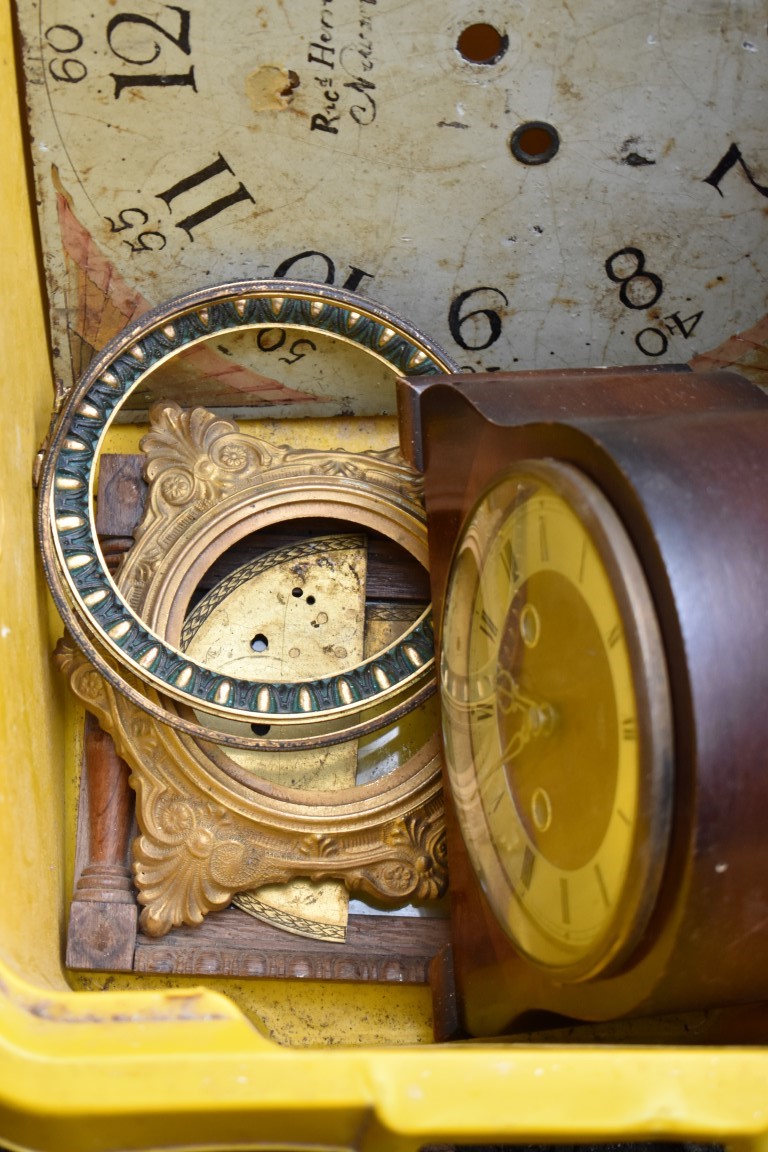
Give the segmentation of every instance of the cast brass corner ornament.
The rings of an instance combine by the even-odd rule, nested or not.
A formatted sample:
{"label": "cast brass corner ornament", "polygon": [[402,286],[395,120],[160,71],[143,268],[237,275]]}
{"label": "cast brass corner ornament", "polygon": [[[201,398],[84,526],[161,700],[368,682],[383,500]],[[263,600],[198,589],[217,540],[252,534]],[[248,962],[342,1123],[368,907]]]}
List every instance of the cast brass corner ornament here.
{"label": "cast brass corner ornament", "polygon": [[[350,890],[394,905],[441,896],[447,883],[439,739],[431,712],[425,711],[421,729],[390,772],[362,784],[335,789],[282,787],[258,769],[265,757],[298,753],[303,746],[287,725],[273,727],[269,739],[228,739],[240,747],[236,760],[227,748],[228,734],[205,729],[208,740],[163,723],[109,683],[68,639],[60,643],[56,658],[76,694],[97,717],[130,767],[140,833],[133,846],[134,874],[142,907],[141,926],[148,935],[161,936],[177,925],[197,925],[208,912],[225,907],[236,894],[297,879],[340,880]],[[318,517],[356,523],[389,536],[426,567],[427,549],[420,480],[395,451],[372,453],[288,449],[242,433],[234,422],[202,409],[184,411],[171,402],[153,408],[151,430],[142,440],[149,491],[144,515],[117,579],[119,591],[157,634],[184,649],[190,599],[203,573],[230,546],[261,527],[295,518]],[[394,722],[406,711],[417,717],[433,687],[431,635],[426,611],[391,644],[335,678],[355,689],[355,674],[381,676],[398,690],[375,719],[375,727]],[[349,708],[325,724],[324,743],[352,742],[372,725]],[[123,669],[123,676],[158,709],[178,707]],[[274,695],[288,690],[277,682]]]}
{"label": "cast brass corner ornament", "polygon": [[[197,583],[207,559],[201,547],[213,539],[223,552],[234,540],[263,526],[311,514],[351,518],[357,508],[361,524],[389,529],[392,537],[424,563],[426,559],[426,536],[422,497],[423,477],[405,463],[397,447],[381,452],[352,453],[342,450],[290,449],[241,432],[236,422],[202,408],[183,410],[173,401],[160,401],[150,411],[151,431],[143,437],[140,446],[146,458],[144,473],[150,488],[144,515],[134,534],[136,546],[126,555],[118,578],[122,594],[150,625],[172,627],[168,639],[179,639],[178,611],[171,612],[171,598]],[[188,558],[190,539],[195,550],[195,566],[191,571],[174,563]],[[156,579],[162,567],[163,579]]]}
{"label": "cast brass corner ornament", "polygon": [[214,744],[207,746],[155,720],[114,690],[67,638],[58,644],[57,661],[78,698],[95,714],[130,767],[140,833],[133,846],[135,880],[142,909],[141,927],[149,936],[162,936],[175,926],[198,924],[208,912],[226,907],[236,893],[298,878],[342,880],[349,889],[394,904],[439,897],[447,883],[443,803],[441,794],[439,739],[435,732],[416,757],[382,781],[332,793],[305,792],[262,785],[234,765]]}
{"label": "cast brass corner ornament", "polygon": [[[135,547],[126,555],[118,576],[118,589],[147,627],[178,648],[190,600],[204,573],[228,548],[257,530],[302,518],[326,518],[377,530],[400,546],[426,568],[428,555],[420,476],[403,461],[397,449],[380,452],[360,453],[279,447],[241,432],[234,422],[200,408],[185,412],[174,403],[160,403],[151,410],[152,430],[142,440],[149,490],[145,514],[135,533]],[[285,747],[318,746],[379,728],[435,691],[431,612],[428,607],[395,641],[356,666],[310,680],[251,682],[252,718],[275,729],[269,742],[241,736],[243,746],[273,749],[278,728]]]}

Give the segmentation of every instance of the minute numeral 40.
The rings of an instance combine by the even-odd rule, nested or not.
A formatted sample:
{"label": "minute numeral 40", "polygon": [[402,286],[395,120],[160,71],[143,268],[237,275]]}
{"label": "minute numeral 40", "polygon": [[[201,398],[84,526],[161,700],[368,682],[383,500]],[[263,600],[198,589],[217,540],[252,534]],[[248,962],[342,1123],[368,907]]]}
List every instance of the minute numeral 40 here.
{"label": "minute numeral 40", "polygon": [[[619,298],[625,307],[637,310],[644,310],[654,306],[663,295],[664,287],[661,277],[647,269],[645,252],[636,247],[628,246],[613,253],[605,262],[606,274],[611,281],[620,285]],[[656,358],[665,355],[668,349],[670,336],[681,336],[685,341],[693,335],[703,315],[703,309],[685,317],[678,311],[662,317],[662,326],[644,328],[636,334],[634,341],[638,349],[647,357]]]}
{"label": "minute numeral 40", "polygon": [[[635,343],[639,350],[649,357],[655,358],[663,355],[667,352],[669,341],[668,337],[662,329],[657,327],[649,327],[642,330],[635,336]],[[685,318],[678,312],[669,315],[664,317],[664,327],[669,334],[673,335],[680,334],[685,339],[690,339],[703,315],[703,309]]]}

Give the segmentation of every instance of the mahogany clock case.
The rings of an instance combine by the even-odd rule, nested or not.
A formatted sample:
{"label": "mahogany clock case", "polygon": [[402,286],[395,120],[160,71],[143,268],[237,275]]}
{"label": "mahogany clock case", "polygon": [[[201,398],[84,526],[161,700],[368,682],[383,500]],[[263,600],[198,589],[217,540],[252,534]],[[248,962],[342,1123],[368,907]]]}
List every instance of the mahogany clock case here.
{"label": "mahogany clock case", "polygon": [[430,565],[435,621],[439,630],[444,592],[453,547],[461,524],[485,485],[507,464],[507,429],[533,423],[555,421],[576,424],[585,420],[697,413],[729,409],[760,410],[768,407],[768,397],[758,386],[734,372],[692,372],[683,366],[653,369],[634,367],[464,374],[401,381],[397,392],[401,449],[411,464],[425,474],[425,495],[430,526]]}
{"label": "mahogany clock case", "polygon": [[670,680],[675,733],[671,838],[660,893],[644,937],[618,973],[562,984],[519,956],[497,922],[473,874],[455,821],[449,835],[454,957],[457,989],[467,1032],[486,1036],[525,1027],[537,1010],[594,1021],[759,1000],[768,997],[768,870],[762,861],[763,813],[767,800],[763,768],[768,736],[768,714],[764,706],[768,617],[764,596],[768,559],[768,497],[765,490],[764,457],[768,425],[768,398],[756,387],[735,375],[602,369],[594,372],[499,374],[401,383],[399,399],[403,450],[424,472],[430,544],[430,570],[436,618],[440,622],[454,544],[465,518],[491,480],[517,461],[552,458],[574,465],[602,489],[625,526],[647,578],[661,630]]}

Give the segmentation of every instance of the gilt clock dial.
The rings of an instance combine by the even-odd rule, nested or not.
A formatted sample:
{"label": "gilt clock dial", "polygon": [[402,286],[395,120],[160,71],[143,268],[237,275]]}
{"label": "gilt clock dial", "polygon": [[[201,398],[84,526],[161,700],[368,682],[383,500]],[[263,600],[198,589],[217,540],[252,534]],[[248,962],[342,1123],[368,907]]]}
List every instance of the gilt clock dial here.
{"label": "gilt clock dial", "polygon": [[[240,278],[311,279],[362,293],[398,310],[471,370],[684,362],[699,356],[760,374],[766,315],[768,160],[764,134],[766,29],[763,5],[644,0],[607,7],[598,0],[517,2],[346,0],[267,0],[259,5],[121,0],[106,5],[74,0],[18,0],[34,165],[59,373],[66,387],[108,338],[146,308],[193,286]],[[209,379],[240,372],[239,400],[275,414],[394,411],[392,387],[355,391],[347,379],[319,384],[309,347],[272,349],[276,332],[258,357],[238,348],[218,352],[199,374]]]}
{"label": "gilt clock dial", "polygon": [[664,866],[671,811],[671,712],[662,643],[647,585],[627,534],[601,491],[579,471],[548,459],[520,465],[496,481],[472,511],[458,544],[447,591],[443,631],[441,685],[447,774],[467,848],[488,899],[503,929],[531,962],[573,979],[610,967],[634,948],[653,908]]}

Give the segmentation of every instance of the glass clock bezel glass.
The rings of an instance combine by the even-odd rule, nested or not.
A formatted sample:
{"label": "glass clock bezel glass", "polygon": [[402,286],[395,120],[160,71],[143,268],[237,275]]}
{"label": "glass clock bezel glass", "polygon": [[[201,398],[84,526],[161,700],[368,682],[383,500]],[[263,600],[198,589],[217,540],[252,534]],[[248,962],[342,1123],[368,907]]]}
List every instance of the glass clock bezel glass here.
{"label": "glass clock bezel glass", "polygon": [[[620,519],[600,489],[578,469],[552,459],[521,462],[497,476],[476,502],[459,537],[450,570],[443,621],[440,681],[447,774],[469,858],[496,918],[517,948],[534,964],[571,981],[618,969],[635,948],[648,924],[660,889],[671,825],[672,713],[662,638],[650,592],[638,556]],[[616,704],[616,790],[603,840],[581,871],[552,866],[530,837],[505,778],[504,755],[513,756],[501,739],[500,678],[505,674],[501,652],[512,598],[533,576],[546,570],[572,585],[599,629]],[[550,703],[526,699],[526,742],[547,726]],[[511,560],[510,533],[532,507],[537,515],[527,546]],[[575,904],[584,893],[583,905],[602,906],[590,924]],[[579,589],[587,555],[592,575]],[[534,862],[539,895],[532,899]],[[576,550],[574,532],[584,539]]]}

